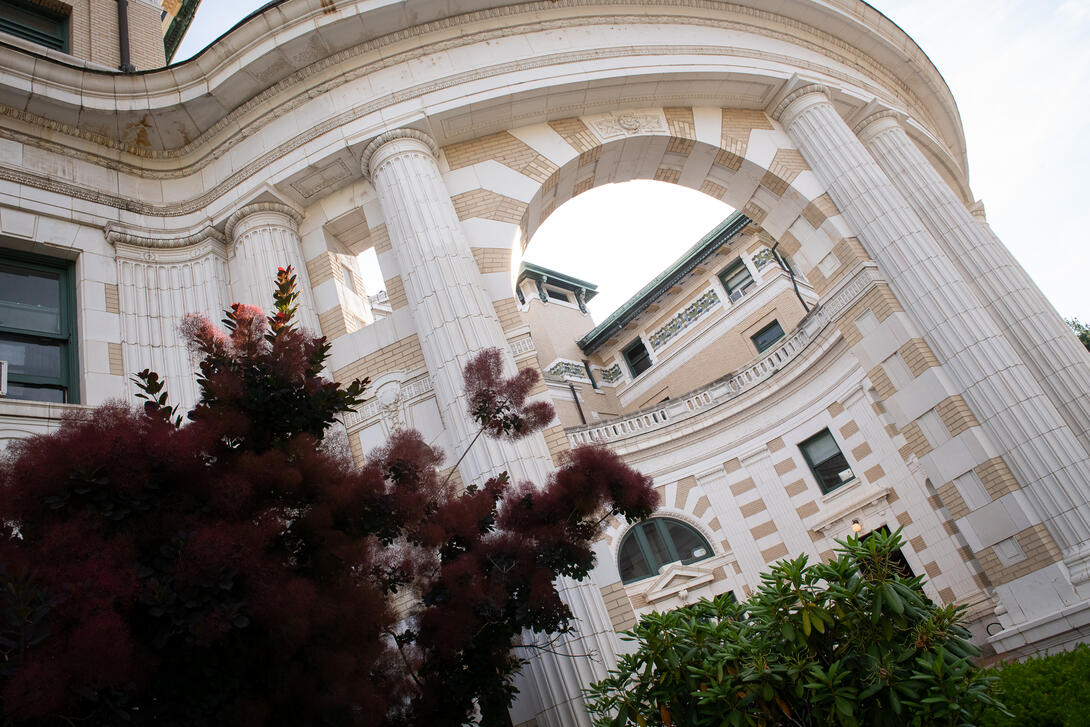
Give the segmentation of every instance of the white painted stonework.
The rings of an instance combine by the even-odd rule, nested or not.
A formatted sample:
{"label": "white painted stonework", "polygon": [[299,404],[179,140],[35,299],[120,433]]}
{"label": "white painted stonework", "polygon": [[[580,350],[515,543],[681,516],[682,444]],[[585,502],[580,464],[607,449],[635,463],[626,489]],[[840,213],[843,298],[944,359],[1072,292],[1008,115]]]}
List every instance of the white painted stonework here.
{"label": "white painted stonework", "polygon": [[[54,429],[66,409],[132,396],[131,375],[148,366],[165,375],[174,400],[194,403],[193,364],[176,328],[186,312],[213,315],[238,300],[267,306],[277,266],[292,264],[301,280],[300,321],[332,340],[331,374],[375,380],[371,399],[344,420],[356,456],[363,457],[397,426],[415,426],[450,453],[459,454],[477,431],[466,415],[459,374],[469,355],[492,345],[507,351],[506,364],[550,370],[539,393],[559,410],[555,426],[516,444],[479,444],[459,468],[464,483],[504,470],[541,482],[567,447],[603,441],[656,481],[664,516],[693,529],[710,550],[694,561],[662,563],[645,578],[623,578],[616,557],[633,528],[611,518],[597,546],[598,565],[587,582],[559,584],[579,623],[577,633],[546,650],[528,650],[514,725],[589,725],[580,691],[612,666],[624,645],[616,635],[639,614],[727,591],[744,600],[774,560],[799,554],[823,558],[854,528],[904,527],[904,557],[935,600],[963,602],[980,645],[1008,656],[1069,646],[1090,636],[1090,357],[988,226],[968,184],[965,145],[954,100],[936,69],[898,27],[867,6],[848,0],[720,3],[706,0],[372,1],[286,0],[250,18],[192,61],[137,75],[104,72],[17,44],[0,44],[0,261],[43,260],[72,273],[75,360],[65,405],[0,398],[0,442]],[[746,229],[673,278],[592,347],[575,344],[595,328],[576,303],[543,300],[531,280],[513,287],[520,250],[552,210],[588,188],[637,178],[665,180],[713,195],[747,215]],[[801,446],[827,429],[846,462],[842,481],[820,484]],[[374,248],[388,297],[369,301],[356,276],[356,256]],[[733,295],[720,275],[739,259],[754,283]],[[623,350],[640,340],[648,350],[651,367],[635,374]],[[777,321],[785,335],[759,352],[753,337]],[[791,261],[794,277],[768,257],[773,248]]]}

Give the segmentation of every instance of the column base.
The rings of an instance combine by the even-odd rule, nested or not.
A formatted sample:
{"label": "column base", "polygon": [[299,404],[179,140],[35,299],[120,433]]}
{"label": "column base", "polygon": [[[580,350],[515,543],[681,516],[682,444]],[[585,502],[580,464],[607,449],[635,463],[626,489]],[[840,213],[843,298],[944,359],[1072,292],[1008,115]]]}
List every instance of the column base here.
{"label": "column base", "polygon": [[1090,642],[1090,601],[1085,601],[1039,618],[1004,629],[988,638],[988,642],[1002,659],[1020,658],[1038,653],[1049,653],[1069,650],[1079,643]]}
{"label": "column base", "polygon": [[1083,542],[1068,555],[1064,559],[1064,564],[1067,568],[1073,588],[1079,597],[1090,601],[1090,542]]}

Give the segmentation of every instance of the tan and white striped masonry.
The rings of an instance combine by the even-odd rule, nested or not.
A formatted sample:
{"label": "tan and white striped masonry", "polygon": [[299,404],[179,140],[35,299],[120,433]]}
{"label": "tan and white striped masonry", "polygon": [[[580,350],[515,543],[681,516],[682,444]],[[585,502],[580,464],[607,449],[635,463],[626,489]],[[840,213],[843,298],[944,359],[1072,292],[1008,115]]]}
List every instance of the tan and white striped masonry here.
{"label": "tan and white striped masonry", "polygon": [[1067,422],[1085,450],[1090,452],[1090,356],[1046,298],[991,230],[974,218],[908,136],[893,113],[878,113],[867,118],[856,127],[858,135],[872,152],[875,159],[907,201],[928,230],[947,252],[948,258],[974,289],[1001,330]]}
{"label": "tan and white striped masonry", "polygon": [[789,96],[781,106],[785,126],[869,251],[878,261],[902,301],[910,300],[909,312],[992,438],[1010,455],[1010,464],[1025,485],[1032,518],[1043,518],[1052,533],[1072,556],[1083,557],[1088,549],[1084,533],[1090,532],[1090,500],[1083,484],[1090,479],[1090,463],[1087,454],[1004,337],[982,311],[970,289],[910,208],[834,109],[823,87],[806,87]]}

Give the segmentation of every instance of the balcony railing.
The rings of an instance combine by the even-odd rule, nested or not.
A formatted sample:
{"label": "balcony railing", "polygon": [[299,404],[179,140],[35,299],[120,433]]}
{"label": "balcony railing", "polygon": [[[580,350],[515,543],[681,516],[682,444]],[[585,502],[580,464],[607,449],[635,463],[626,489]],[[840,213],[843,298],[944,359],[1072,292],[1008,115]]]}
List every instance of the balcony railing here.
{"label": "balcony railing", "polygon": [[625,416],[598,423],[566,429],[571,446],[616,440],[657,430],[693,416],[702,410],[724,403],[755,387],[797,358],[810,342],[816,340],[825,326],[876,283],[880,277],[873,262],[859,265],[854,274],[846,278],[821,306],[815,308],[803,319],[795,330],[775,347],[764,353],[742,368],[703,387],[692,392],[683,398],[662,403]]}
{"label": "balcony railing", "polygon": [[636,412],[630,415],[595,424],[568,429],[567,433],[572,446],[601,442],[607,442],[660,429],[709,407],[720,404],[737,396],[759,384],[794,359],[811,339],[812,325],[805,325],[798,328],[775,347],[744,367],[693,392],[683,398],[662,403]]}

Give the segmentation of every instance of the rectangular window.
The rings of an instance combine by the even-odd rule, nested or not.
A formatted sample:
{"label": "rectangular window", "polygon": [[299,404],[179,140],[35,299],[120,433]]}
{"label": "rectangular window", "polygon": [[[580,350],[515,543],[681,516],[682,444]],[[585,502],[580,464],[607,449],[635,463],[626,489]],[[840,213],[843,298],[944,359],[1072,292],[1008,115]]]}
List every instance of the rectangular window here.
{"label": "rectangular window", "polygon": [[8,33],[51,49],[67,53],[69,49],[69,19],[66,15],[23,0],[0,0],[0,31]]}
{"label": "rectangular window", "polygon": [[652,363],[648,352],[641,339],[638,339],[623,350],[623,354],[633,378],[635,378],[651,367]]}
{"label": "rectangular window", "polygon": [[43,258],[5,254],[0,257],[0,359],[8,362],[8,398],[63,403],[73,403],[78,401],[74,299],[74,287],[71,265],[65,262]]}
{"label": "rectangular window", "polygon": [[774,320],[771,324],[767,325],[751,337],[751,339],[755,345],[758,353],[762,353],[784,337],[784,332],[780,324]]}
{"label": "rectangular window", "polygon": [[547,295],[550,300],[554,300],[571,303],[571,299],[567,293],[553,288],[546,288]]}
{"label": "rectangular window", "polygon": [[359,295],[360,291],[357,289],[354,271],[348,265],[342,264],[342,272],[344,279],[344,286],[350,291]]}
{"label": "rectangular window", "polygon": [[828,493],[855,478],[851,469],[832,435],[828,429],[825,429],[798,445],[823,493]]}
{"label": "rectangular window", "polygon": [[729,299],[733,302],[738,300],[748,292],[755,284],[748,268],[743,261],[740,259],[735,261],[724,270],[719,276],[722,283],[728,294]]}

